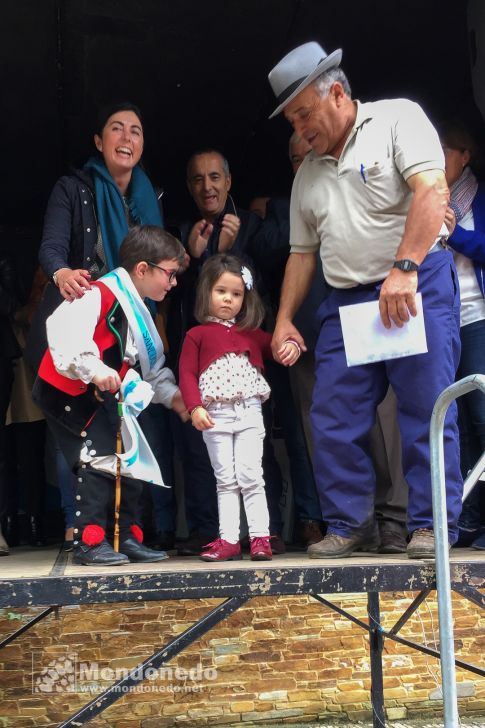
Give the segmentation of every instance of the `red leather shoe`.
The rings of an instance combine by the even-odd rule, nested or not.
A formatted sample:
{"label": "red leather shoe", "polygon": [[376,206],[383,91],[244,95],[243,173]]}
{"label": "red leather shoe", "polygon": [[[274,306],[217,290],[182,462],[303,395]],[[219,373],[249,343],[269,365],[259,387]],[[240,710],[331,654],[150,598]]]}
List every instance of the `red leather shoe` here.
{"label": "red leather shoe", "polygon": [[200,554],[200,559],[204,561],[220,561],[241,560],[242,558],[240,543],[233,544],[223,539],[219,538],[205,546]]}
{"label": "red leather shoe", "polygon": [[250,539],[250,554],[251,560],[261,561],[264,560],[272,560],[272,552],[270,544],[270,536],[264,536],[262,537],[255,537]]}

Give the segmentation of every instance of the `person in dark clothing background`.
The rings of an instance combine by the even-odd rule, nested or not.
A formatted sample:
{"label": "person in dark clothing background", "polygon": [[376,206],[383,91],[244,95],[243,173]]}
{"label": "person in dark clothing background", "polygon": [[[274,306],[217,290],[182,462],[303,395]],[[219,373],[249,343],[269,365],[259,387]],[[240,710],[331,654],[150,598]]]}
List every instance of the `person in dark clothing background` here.
{"label": "person in dark clothing background", "polygon": [[[306,546],[320,541],[324,532],[320,505],[315,484],[311,460],[312,447],[309,418],[314,363],[311,342],[316,340],[318,330],[315,313],[326,295],[327,289],[320,266],[319,274],[315,276],[311,289],[298,314],[298,319],[305,332],[305,339],[310,350],[302,353],[299,361],[289,370],[269,361],[267,365],[266,373],[271,386],[278,419],[281,423],[290,469],[296,520],[293,540]],[[289,198],[256,197],[249,206],[264,220],[252,241],[249,251],[261,275],[268,294],[273,319],[276,317],[285,269],[290,250],[289,243],[290,224],[289,215]],[[311,147],[294,133],[289,140],[289,158],[294,175]]]}
{"label": "person in dark clothing background", "polygon": [[1,383],[0,392],[0,556],[8,555],[9,549],[2,532],[1,523],[7,511],[8,479],[5,420],[10,398],[14,375],[14,361],[21,356],[21,351],[12,328],[13,315],[20,304],[20,298],[19,289],[13,265],[9,257],[4,251],[0,251],[0,379]]}
{"label": "person in dark clothing background", "polygon": [[[170,345],[170,365],[176,371],[182,340],[187,330],[196,324],[193,314],[195,301],[195,288],[201,266],[208,258],[217,253],[229,252],[252,264],[249,252],[251,243],[261,224],[257,216],[236,206],[230,192],[232,181],[228,162],[218,150],[206,149],[194,153],[187,163],[187,187],[197,208],[193,217],[179,226],[180,237],[189,253],[191,262],[187,271],[180,279],[179,290],[174,291],[169,306],[167,331]],[[202,547],[216,538],[218,531],[218,517],[215,480],[205,445],[200,434],[189,424],[182,425],[178,425],[178,436],[182,443],[186,518],[189,531],[189,540],[180,546],[178,554],[185,555],[199,554]],[[282,523],[279,502],[282,489],[282,477],[270,440],[266,437],[264,445],[263,466],[267,490],[273,553],[283,553],[285,548],[281,535]]]}

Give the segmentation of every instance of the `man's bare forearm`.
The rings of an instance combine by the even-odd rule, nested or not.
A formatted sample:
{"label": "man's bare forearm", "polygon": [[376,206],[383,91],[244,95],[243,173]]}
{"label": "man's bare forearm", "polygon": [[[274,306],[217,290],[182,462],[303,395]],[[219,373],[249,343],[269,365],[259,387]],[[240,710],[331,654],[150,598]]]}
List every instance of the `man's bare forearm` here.
{"label": "man's bare forearm", "polygon": [[277,317],[277,321],[286,320],[292,320],[294,316],[303,302],[310,288],[316,268],[316,253],[291,253],[287,262],[281,295],[279,308]]}
{"label": "man's bare forearm", "polygon": [[445,217],[449,196],[448,188],[443,173],[439,171],[430,172],[417,174],[409,179],[408,183],[412,190],[413,194],[405,225],[404,234],[396,255],[396,259],[410,259],[419,264],[423,261],[429,249],[438,235]]}

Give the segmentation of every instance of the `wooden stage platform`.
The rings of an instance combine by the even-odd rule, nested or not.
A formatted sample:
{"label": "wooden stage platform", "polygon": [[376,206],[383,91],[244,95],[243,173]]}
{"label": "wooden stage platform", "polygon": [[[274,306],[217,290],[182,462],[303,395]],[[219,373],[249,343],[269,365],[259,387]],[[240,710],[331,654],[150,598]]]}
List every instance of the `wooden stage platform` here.
{"label": "wooden stage platform", "polygon": [[[399,631],[436,586],[435,560],[409,560],[404,553],[401,557],[378,554],[364,554],[341,560],[309,559],[305,553],[291,553],[275,557],[271,562],[252,562],[246,553],[244,560],[215,564],[202,562],[198,558],[176,557],[154,564],[130,564],[119,567],[89,567],[73,565],[71,556],[54,548],[34,549],[22,548],[12,549],[11,555],[0,559],[0,608],[16,608],[39,607],[39,613],[26,624],[0,642],[0,649],[18,638],[59,607],[67,605],[107,604],[164,600],[218,598],[222,601],[180,635],[164,646],[124,677],[63,722],[59,728],[84,725],[102,712],[143,679],[144,669],[162,666],[252,598],[285,595],[307,595],[357,625],[368,634],[371,671],[371,698],[375,726],[385,726],[382,654],[384,640],[389,639],[435,657],[441,657],[436,650],[400,636]],[[480,607],[485,608],[485,552],[454,548],[450,555],[451,589]],[[413,601],[401,615],[397,614],[393,628],[385,629],[380,622],[380,592],[414,592]],[[330,601],[331,594],[367,593],[368,621],[363,621]],[[485,670],[457,659],[456,666],[484,677]]]}
{"label": "wooden stage platform", "polygon": [[[304,552],[275,556],[271,562],[252,562],[247,554],[242,561],[214,564],[202,562],[196,557],[172,557],[156,564],[129,564],[118,567],[91,567],[72,565],[71,556],[54,548],[32,549],[22,547],[12,549],[11,555],[0,559],[0,607],[15,607],[145,601],[171,599],[195,599],[203,597],[228,597],[245,594],[249,597],[286,595],[408,591],[418,591],[435,587],[434,560],[410,560],[404,555],[364,554],[344,559],[309,559]],[[485,552],[454,548],[450,554],[452,588],[460,592],[468,588],[485,589]]]}

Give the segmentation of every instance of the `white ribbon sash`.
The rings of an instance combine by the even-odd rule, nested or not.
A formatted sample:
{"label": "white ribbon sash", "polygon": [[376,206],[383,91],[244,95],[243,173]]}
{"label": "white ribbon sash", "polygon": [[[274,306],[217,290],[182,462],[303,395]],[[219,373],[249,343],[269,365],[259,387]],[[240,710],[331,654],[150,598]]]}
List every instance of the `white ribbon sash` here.
{"label": "white ribbon sash", "polygon": [[130,477],[138,479],[164,487],[171,487],[164,484],[160,469],[141,428],[138,422],[137,417],[152,400],[154,392],[149,383],[142,380],[137,372],[130,369],[125,376],[121,388],[123,400],[118,406],[122,413],[121,422],[121,432],[124,450],[123,454],[119,455],[122,471]]}
{"label": "white ribbon sash", "polygon": [[121,385],[122,402],[118,404],[124,453],[118,456],[91,457],[86,446],[82,449],[81,460],[88,462],[94,468],[116,475],[117,457],[121,462],[121,475],[137,479],[164,487],[172,487],[164,484],[159,466],[137,420],[138,415],[148,406],[154,395],[153,389],[149,382],[143,379],[155,379],[158,372],[163,368],[165,361],[162,342],[149,312],[138,293],[127,271],[123,268],[117,268],[99,279],[110,289],[119,302],[134,338],[140,362],[143,378],[133,369],[128,370]]}
{"label": "white ribbon sash", "polygon": [[143,379],[153,378],[164,365],[165,359],[163,345],[151,315],[137,291],[127,271],[120,267],[101,277],[99,281],[105,284],[112,292],[119,302],[128,321],[129,326],[134,338],[139,357]]}

